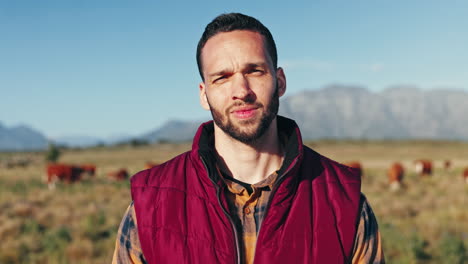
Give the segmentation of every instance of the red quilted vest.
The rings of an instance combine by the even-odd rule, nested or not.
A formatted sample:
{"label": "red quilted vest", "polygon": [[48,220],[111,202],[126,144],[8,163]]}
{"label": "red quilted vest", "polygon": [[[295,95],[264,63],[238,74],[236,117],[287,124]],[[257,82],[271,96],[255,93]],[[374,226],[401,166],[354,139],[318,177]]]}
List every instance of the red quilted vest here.
{"label": "red quilted vest", "polygon": [[[201,125],[195,137],[192,150],[178,156],[162,165],[137,173],[131,180],[131,187],[137,219],[138,232],[144,256],[148,263],[216,263],[229,264],[240,263],[240,253],[237,248],[240,235],[236,233],[233,222],[228,215],[223,183],[213,168],[213,123],[209,122]],[[294,121],[278,116],[278,127],[281,133],[286,133],[289,139],[286,148],[286,156],[276,185],[273,189],[268,208],[258,234],[254,263],[350,263],[358,217],[360,193],[360,179],[354,170],[339,164],[322,156],[302,145],[299,129]]]}

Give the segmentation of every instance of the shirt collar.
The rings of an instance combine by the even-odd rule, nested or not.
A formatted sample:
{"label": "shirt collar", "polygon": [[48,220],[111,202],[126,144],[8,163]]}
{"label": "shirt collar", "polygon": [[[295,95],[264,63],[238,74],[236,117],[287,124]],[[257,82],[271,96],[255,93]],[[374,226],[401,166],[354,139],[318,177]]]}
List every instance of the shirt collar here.
{"label": "shirt collar", "polygon": [[[219,174],[224,182],[231,193],[242,195],[245,191],[248,191],[246,189],[240,181],[236,180],[230,176],[229,175],[229,174],[222,170],[218,165],[217,163],[216,167]],[[278,171],[275,171],[267,177],[259,182],[250,185],[253,189],[262,189],[270,191],[272,189],[275,182],[278,177]],[[247,183],[244,183],[244,185],[248,185]]]}

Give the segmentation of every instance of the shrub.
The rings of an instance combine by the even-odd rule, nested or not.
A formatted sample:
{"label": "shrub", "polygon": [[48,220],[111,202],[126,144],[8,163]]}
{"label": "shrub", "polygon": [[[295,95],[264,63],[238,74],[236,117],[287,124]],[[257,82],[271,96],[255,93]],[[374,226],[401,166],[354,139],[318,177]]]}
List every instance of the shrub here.
{"label": "shrub", "polygon": [[23,181],[19,181],[17,182],[16,182],[10,187],[12,192],[17,193],[22,195],[26,195],[28,191],[28,187],[26,183]]}
{"label": "shrub", "polygon": [[58,230],[51,232],[46,233],[42,242],[44,249],[49,252],[53,252],[62,251],[66,244],[67,245],[72,239],[72,237],[67,227],[60,227]]}
{"label": "shrub", "polygon": [[57,162],[61,154],[60,150],[54,145],[55,144],[50,143],[48,149],[46,153],[46,158],[45,156],[46,161],[51,162]]}
{"label": "shrub", "polygon": [[410,244],[409,246],[408,239],[405,237],[403,232],[393,225],[388,223],[383,222],[379,226],[381,234],[385,257],[388,263],[413,263],[412,258],[413,260]]}
{"label": "shrub", "polygon": [[468,262],[468,257],[466,247],[462,239],[455,235],[451,234],[444,234],[442,238],[439,242],[440,254],[440,263],[445,263],[462,264]]}
{"label": "shrub", "polygon": [[0,248],[0,263],[5,264],[11,264],[28,263],[28,251],[27,247],[22,244],[14,243],[11,244]]}
{"label": "shrub", "polygon": [[100,240],[105,239],[109,237],[111,233],[110,232],[106,227],[106,217],[105,212],[101,211],[97,212],[97,213],[89,215],[85,218],[83,223],[84,231],[84,236],[91,240],[91,241],[96,242]]}
{"label": "shrub", "polygon": [[432,256],[427,252],[428,242],[416,233],[412,233],[412,235],[405,235],[405,232],[399,229],[393,225],[388,223],[383,223],[379,225],[381,234],[383,239],[383,243],[385,258],[388,263],[426,263],[432,259]]}
{"label": "shrub", "polygon": [[427,250],[428,243],[426,240],[420,237],[416,234],[414,234],[410,240],[412,253],[415,260],[424,262],[429,260],[431,259],[431,255],[427,253],[426,248]]}
{"label": "shrub", "polygon": [[45,227],[39,224],[36,220],[32,219],[29,219],[25,221],[22,226],[21,231],[24,234],[39,234],[44,232],[45,231]]}
{"label": "shrub", "polygon": [[131,139],[133,140],[129,140],[131,141],[129,142],[132,147],[146,146],[149,145],[149,141],[142,139]]}

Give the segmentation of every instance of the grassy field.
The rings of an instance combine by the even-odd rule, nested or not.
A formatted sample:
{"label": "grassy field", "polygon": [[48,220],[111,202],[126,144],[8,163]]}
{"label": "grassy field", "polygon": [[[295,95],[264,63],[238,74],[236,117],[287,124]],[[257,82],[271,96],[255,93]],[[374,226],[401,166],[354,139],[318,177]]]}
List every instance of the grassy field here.
{"label": "grassy field", "polygon": [[[131,175],[143,169],[146,161],[162,162],[189,149],[191,144],[161,144],[150,146],[64,150],[59,162],[70,163],[94,163],[98,167],[96,176],[71,185],[59,184],[55,190],[50,191],[44,183],[45,170],[44,153],[0,153],[0,163],[28,156],[33,162],[26,168],[10,168],[0,167],[0,242],[0,263],[110,263],[114,247],[117,229],[124,212],[131,200],[128,182],[116,182],[106,179],[106,173],[121,168],[127,168]],[[468,166],[468,143],[419,141],[378,141],[318,141],[306,143],[318,152],[340,162],[356,160],[364,165],[363,189],[377,217],[382,235],[387,263],[468,263],[468,185],[463,182],[461,175],[462,169]],[[386,169],[395,161],[402,162],[406,169],[403,188],[396,192],[390,192],[387,184]],[[412,170],[412,161],[420,158],[432,159],[436,165],[433,177],[421,179]],[[447,172],[441,168],[445,159],[452,160],[453,168]]]}

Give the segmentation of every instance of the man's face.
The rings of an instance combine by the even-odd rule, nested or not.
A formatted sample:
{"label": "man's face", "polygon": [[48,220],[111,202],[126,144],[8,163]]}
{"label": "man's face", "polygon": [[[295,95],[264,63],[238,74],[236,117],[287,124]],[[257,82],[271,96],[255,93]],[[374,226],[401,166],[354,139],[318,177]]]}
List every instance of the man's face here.
{"label": "man's face", "polygon": [[286,87],[284,74],[281,68],[274,70],[272,61],[265,48],[263,36],[255,32],[243,30],[231,31],[233,32],[220,33],[209,39],[202,50],[201,56],[205,81],[200,84],[200,97],[202,106],[206,109],[211,111],[215,124],[225,133],[235,139],[245,143],[253,143],[269,129],[272,122],[276,117],[279,105],[279,97],[283,95]]}

